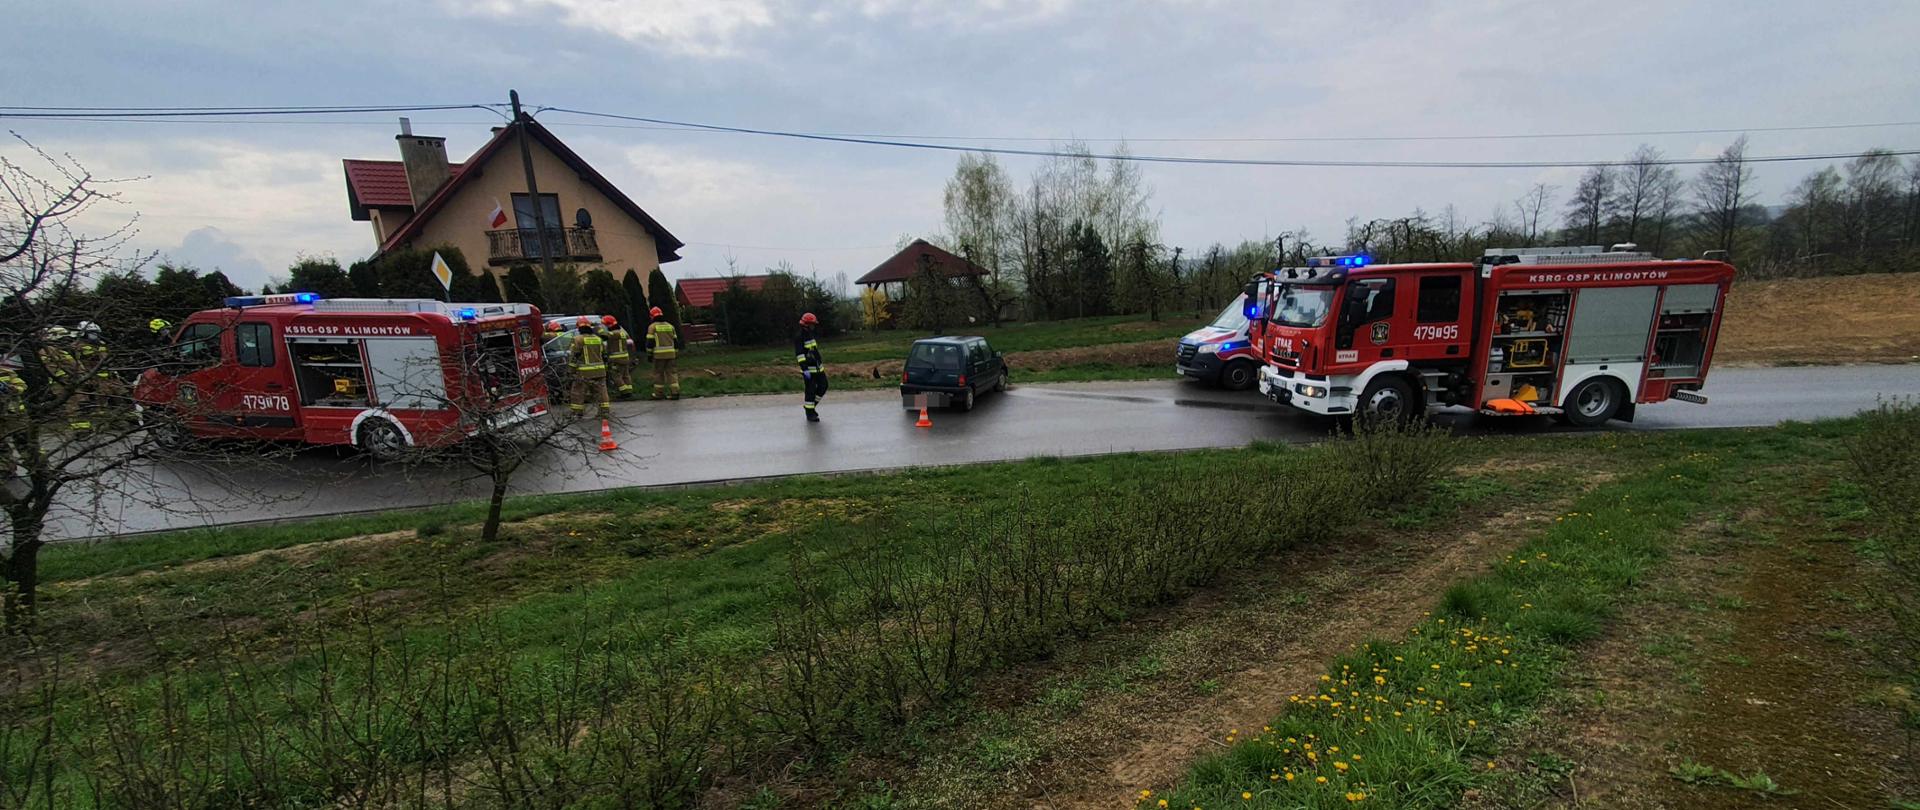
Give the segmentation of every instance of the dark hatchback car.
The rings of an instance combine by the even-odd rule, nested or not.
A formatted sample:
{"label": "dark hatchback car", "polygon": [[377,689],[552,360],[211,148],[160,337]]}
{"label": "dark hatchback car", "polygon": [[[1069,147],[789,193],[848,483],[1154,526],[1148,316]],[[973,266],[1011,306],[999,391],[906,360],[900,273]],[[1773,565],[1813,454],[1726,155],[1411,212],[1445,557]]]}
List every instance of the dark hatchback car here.
{"label": "dark hatchback car", "polygon": [[955,406],[961,410],[971,410],[979,393],[1004,389],[1007,379],[1007,366],[1003,357],[989,346],[985,338],[973,336],[953,336],[918,340],[912,345],[904,368],[900,390],[905,408],[918,409],[918,396],[925,394],[927,407]]}

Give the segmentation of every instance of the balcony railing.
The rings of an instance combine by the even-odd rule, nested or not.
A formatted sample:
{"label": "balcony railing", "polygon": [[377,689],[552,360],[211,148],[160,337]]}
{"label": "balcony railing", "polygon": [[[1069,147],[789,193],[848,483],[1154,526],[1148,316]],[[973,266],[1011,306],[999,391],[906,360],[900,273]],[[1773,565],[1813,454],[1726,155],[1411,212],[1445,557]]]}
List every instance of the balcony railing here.
{"label": "balcony railing", "polygon": [[501,265],[536,262],[548,256],[561,261],[598,261],[602,258],[593,229],[549,227],[543,232],[535,228],[513,228],[488,231],[490,264]]}

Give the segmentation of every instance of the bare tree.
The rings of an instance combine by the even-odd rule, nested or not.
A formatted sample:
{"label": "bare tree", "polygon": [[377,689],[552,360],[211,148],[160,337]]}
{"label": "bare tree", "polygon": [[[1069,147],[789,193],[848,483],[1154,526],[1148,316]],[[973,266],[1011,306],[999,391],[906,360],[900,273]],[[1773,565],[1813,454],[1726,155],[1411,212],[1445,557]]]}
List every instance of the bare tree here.
{"label": "bare tree", "polygon": [[[396,380],[383,394],[387,401],[406,403],[406,407],[453,413],[445,436],[415,436],[413,442],[382,448],[383,463],[406,474],[444,477],[449,470],[463,469],[487,485],[488,509],[481,530],[482,542],[498,540],[504,503],[515,475],[531,465],[550,475],[603,474],[614,466],[631,466],[634,456],[596,454],[599,423],[542,409],[547,400],[543,375],[520,366],[518,341],[539,341],[533,311],[510,311],[511,317],[478,322],[461,332],[461,344],[451,351],[443,347],[437,357],[414,359],[392,373]],[[480,305],[448,304],[449,310]]]}
{"label": "bare tree", "polygon": [[[226,392],[212,390],[170,409],[137,408],[132,384],[137,376],[180,358],[169,350],[124,341],[108,343],[102,324],[146,323],[153,313],[135,311],[127,301],[88,293],[102,276],[134,277],[151,256],[128,250],[136,217],[97,237],[76,230],[79,218],[122,203],[109,180],[95,177],[70,156],[52,156],[22,139],[35,170],[0,156],[0,190],[6,210],[0,212],[0,364],[8,373],[0,394],[0,501],[7,536],[0,543],[0,574],[8,585],[3,604],[8,629],[19,629],[36,611],[39,555],[52,532],[69,535],[86,533],[96,515],[115,513],[130,506],[168,513],[191,512],[224,493],[248,490],[249,477],[224,464],[219,449],[197,449],[187,444],[188,422],[207,420]],[[196,342],[198,346],[216,345],[223,337],[215,333]],[[264,496],[249,497],[257,509]]]}
{"label": "bare tree", "polygon": [[1875,149],[1848,162],[1842,216],[1843,228],[1851,248],[1857,254],[1865,253],[1892,240],[1900,224],[1900,205],[1901,167],[1898,159],[1886,150]]}
{"label": "bare tree", "polygon": [[1657,217],[1665,189],[1677,184],[1677,176],[1672,168],[1661,163],[1662,153],[1649,145],[1641,144],[1620,168],[1615,189],[1607,202],[1608,212],[1607,219],[1622,241],[1637,242],[1647,235],[1646,230]]}
{"label": "bare tree", "polygon": [[1694,182],[1695,212],[1712,248],[1731,252],[1735,249],[1742,208],[1751,202],[1753,173],[1743,160],[1748,141],[1744,135],[1728,145],[1713,162],[1704,167]]}
{"label": "bare tree", "polygon": [[1591,167],[1581,176],[1566,207],[1565,228],[1571,235],[1585,244],[1595,244],[1601,242],[1601,229],[1605,221],[1608,201],[1612,198],[1615,180],[1613,166],[1603,164]]}
{"label": "bare tree", "polygon": [[948,182],[943,199],[947,233],[960,248],[968,261],[988,271],[988,278],[968,277],[992,324],[999,325],[1001,308],[1012,296],[1002,273],[1012,239],[1015,197],[1010,180],[992,155],[968,154],[961,156],[953,178]]}
{"label": "bare tree", "polygon": [[1545,211],[1550,207],[1557,187],[1542,183],[1536,183],[1527,193],[1513,203],[1519,223],[1519,228],[1525,240],[1525,247],[1531,247],[1537,243],[1540,233],[1540,224]]}

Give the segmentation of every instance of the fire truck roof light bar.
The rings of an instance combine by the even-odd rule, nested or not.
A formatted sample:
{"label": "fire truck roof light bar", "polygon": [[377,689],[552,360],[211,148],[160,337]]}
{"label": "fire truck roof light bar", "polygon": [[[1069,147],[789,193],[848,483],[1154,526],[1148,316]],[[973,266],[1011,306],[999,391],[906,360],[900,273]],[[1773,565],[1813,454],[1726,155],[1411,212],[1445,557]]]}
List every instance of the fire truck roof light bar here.
{"label": "fire truck roof light bar", "polygon": [[322,299],[318,294],[309,292],[295,293],[228,297],[224,299],[224,306],[228,308],[241,308],[253,306],[288,304],[312,304]]}

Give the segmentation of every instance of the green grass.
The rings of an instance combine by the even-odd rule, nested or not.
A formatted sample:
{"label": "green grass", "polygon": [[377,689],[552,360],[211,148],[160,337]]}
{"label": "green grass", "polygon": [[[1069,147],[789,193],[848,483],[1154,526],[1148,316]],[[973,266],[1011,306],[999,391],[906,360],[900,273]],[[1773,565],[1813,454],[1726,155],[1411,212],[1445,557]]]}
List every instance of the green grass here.
{"label": "green grass", "polygon": [[[977,335],[986,337],[994,348],[1002,353],[1023,352],[1177,338],[1203,325],[1208,319],[1187,314],[1163,314],[1163,320],[1154,323],[1141,315],[1112,316],[1052,321],[1018,322],[996,327],[985,325],[952,326],[942,331],[948,335]],[[821,353],[828,363],[847,363],[904,359],[907,348],[915,341],[933,333],[908,330],[883,330],[842,335],[822,341]],[[710,345],[692,346],[682,355],[681,368],[716,367],[771,364],[790,365],[793,359],[789,347],[783,344],[760,347],[737,347]]]}
{"label": "green grass", "polygon": [[[1645,458],[1638,472],[1598,487],[1489,573],[1453,585],[1431,617],[1404,638],[1376,641],[1332,663],[1316,691],[1292,697],[1291,707],[1259,733],[1234,741],[1227,751],[1196,763],[1181,784],[1165,795],[1143,798],[1141,806],[1281,808],[1376,807],[1452,807],[1464,791],[1500,779],[1501,730],[1525,719],[1548,694],[1571,647],[1596,636],[1614,615],[1615,606],[1665,554],[1668,540],[1697,517],[1739,502],[1757,470],[1787,468],[1810,457],[1834,458],[1836,441],[1858,427],[1849,422],[1790,426],[1771,431],[1731,431],[1667,437],[1650,447],[1635,439],[1586,439],[1616,445],[1626,459]],[[1714,775],[1730,785],[1773,794],[1781,789],[1763,774],[1741,777]]]}

